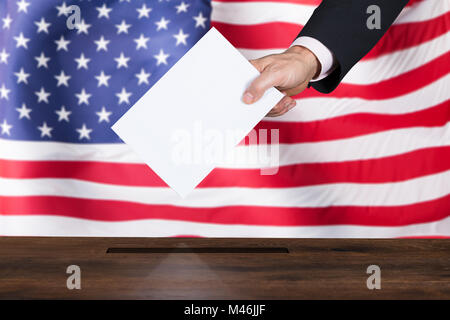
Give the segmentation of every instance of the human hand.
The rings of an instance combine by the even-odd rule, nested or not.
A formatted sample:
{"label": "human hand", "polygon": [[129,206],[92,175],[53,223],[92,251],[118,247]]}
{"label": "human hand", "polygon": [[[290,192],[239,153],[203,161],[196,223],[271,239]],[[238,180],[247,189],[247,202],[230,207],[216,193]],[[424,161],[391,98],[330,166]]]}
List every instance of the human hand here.
{"label": "human hand", "polygon": [[250,104],[255,102],[261,98],[266,90],[274,86],[286,95],[267,115],[273,117],[282,115],[291,109],[296,106],[296,101],[290,97],[303,91],[311,80],[319,74],[321,66],[315,55],[307,48],[300,46],[293,46],[281,54],[274,54],[250,61],[258,70],[261,74],[251,83],[244,93],[243,98],[244,103]]}

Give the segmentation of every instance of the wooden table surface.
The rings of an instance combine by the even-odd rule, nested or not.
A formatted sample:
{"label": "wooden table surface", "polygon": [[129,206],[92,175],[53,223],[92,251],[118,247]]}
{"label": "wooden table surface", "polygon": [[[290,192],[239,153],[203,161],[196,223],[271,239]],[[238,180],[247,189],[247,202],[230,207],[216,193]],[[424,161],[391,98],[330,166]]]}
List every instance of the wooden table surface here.
{"label": "wooden table surface", "polygon": [[[176,238],[76,238],[48,237],[0,237],[0,298],[129,299],[450,299],[450,241],[435,239],[370,240],[334,239],[252,239],[222,238],[216,239]],[[81,290],[68,290],[66,286],[67,275],[66,270],[69,265],[78,265],[81,269]],[[369,276],[366,272],[369,265],[378,265],[381,270],[381,290],[368,290],[366,283]]]}

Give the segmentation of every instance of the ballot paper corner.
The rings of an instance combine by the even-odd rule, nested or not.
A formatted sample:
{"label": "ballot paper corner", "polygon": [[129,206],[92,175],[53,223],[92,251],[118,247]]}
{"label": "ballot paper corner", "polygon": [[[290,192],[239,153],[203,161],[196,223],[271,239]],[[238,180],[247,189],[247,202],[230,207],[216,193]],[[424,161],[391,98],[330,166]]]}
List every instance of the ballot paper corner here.
{"label": "ballot paper corner", "polygon": [[[183,130],[187,132],[194,131],[196,120],[205,124],[204,132],[215,130],[225,137],[227,130],[240,130],[243,134],[235,137],[232,143],[226,143],[223,152],[226,154],[232,152],[236,146],[283,96],[279,91],[272,88],[257,102],[249,107],[242,102],[242,96],[247,84],[257,76],[257,71],[225,37],[216,28],[212,28],[198,42],[111,127],[114,132],[170,187],[182,198],[187,197],[204,178],[217,166],[209,163],[185,163],[180,165],[173,162],[173,136],[176,131]],[[204,83],[206,78],[212,84],[207,91],[196,83]],[[173,87],[177,88],[177,95],[173,94]],[[218,148],[219,141],[211,143]]]}

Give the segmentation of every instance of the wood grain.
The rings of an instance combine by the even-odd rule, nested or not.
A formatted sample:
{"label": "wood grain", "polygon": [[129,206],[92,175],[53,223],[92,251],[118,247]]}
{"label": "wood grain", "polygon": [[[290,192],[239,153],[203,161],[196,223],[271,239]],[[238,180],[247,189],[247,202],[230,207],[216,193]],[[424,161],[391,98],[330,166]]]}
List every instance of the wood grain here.
{"label": "wood grain", "polygon": [[[0,299],[51,299],[55,298],[70,299],[450,299],[450,241],[443,239],[399,239],[395,240],[343,239],[254,239],[220,238],[209,239],[187,238],[73,238],[51,237],[0,237]],[[68,290],[66,286],[66,267],[73,264],[81,267],[81,290]],[[381,267],[381,290],[369,290],[366,285],[368,266],[374,264]]]}

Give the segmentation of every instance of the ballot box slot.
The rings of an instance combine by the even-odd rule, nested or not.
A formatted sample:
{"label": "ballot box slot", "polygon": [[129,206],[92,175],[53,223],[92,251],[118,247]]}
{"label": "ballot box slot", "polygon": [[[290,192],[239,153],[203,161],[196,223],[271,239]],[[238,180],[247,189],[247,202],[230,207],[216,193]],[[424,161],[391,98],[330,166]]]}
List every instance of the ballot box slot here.
{"label": "ballot box slot", "polygon": [[289,253],[288,248],[280,247],[206,247],[176,248],[164,247],[142,248],[138,247],[134,248],[130,247],[112,247],[107,249],[106,253],[111,254],[117,253],[134,254],[141,254],[176,253],[213,254],[260,254],[281,253],[285,254]]}

